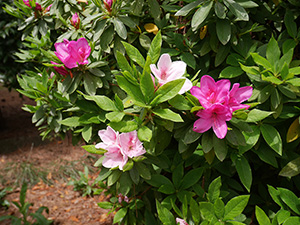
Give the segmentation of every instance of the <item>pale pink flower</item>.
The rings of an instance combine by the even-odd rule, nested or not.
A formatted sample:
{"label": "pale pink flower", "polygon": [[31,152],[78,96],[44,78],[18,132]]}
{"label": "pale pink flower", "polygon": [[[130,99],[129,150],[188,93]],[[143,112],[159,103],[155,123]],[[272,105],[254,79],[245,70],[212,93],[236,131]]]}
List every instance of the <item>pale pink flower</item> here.
{"label": "pale pink flower", "polygon": [[176,219],[176,223],[180,225],[189,225],[186,221],[177,217]]}
{"label": "pale pink flower", "polygon": [[200,118],[194,122],[193,132],[194,131],[199,133],[203,133],[211,128],[212,128],[214,132],[218,138],[222,139],[226,136],[227,132],[227,126],[226,121],[227,121],[231,120],[232,116],[232,112],[231,112],[229,107],[221,104],[220,103],[216,103],[207,109],[199,110],[196,115]]}
{"label": "pale pink flower", "polygon": [[239,88],[240,84],[239,83],[235,83],[232,88],[229,94],[229,99],[228,106],[231,108],[232,112],[241,109],[247,109],[251,106],[242,104],[241,103],[247,100],[251,97],[253,90],[254,89],[250,86],[243,87]]}
{"label": "pale pink flower", "polygon": [[118,195],[118,201],[121,205],[122,201],[128,202],[126,203],[129,203],[129,198],[127,196],[123,196],[120,192]]}
{"label": "pale pink flower", "polygon": [[76,41],[69,41],[65,39],[62,43],[55,43],[55,47],[56,51],[55,53],[57,57],[61,60],[66,67],[70,69],[77,67],[78,67],[78,65],[88,64],[88,62],[87,58],[89,57],[91,50],[91,48],[85,38],[81,38]]}
{"label": "pale pink flower", "polygon": [[141,141],[138,139],[137,132],[136,130],[133,131],[128,133],[124,133],[120,134],[120,145],[124,154],[131,158],[136,157],[142,155],[146,152]]}
{"label": "pale pink flower", "polygon": [[119,147],[119,132],[117,132],[109,126],[105,129],[107,130],[100,130],[99,129],[98,134],[101,139],[103,141],[95,145],[96,148],[100,148],[108,150],[111,147],[115,147],[115,146]]}
{"label": "pale pink flower", "polygon": [[193,86],[190,91],[192,95],[193,95],[198,98],[199,101],[204,108],[207,108],[216,103],[226,104],[228,101],[229,97],[230,81],[225,79],[215,82],[213,78],[207,75],[204,75],[201,79],[200,84],[200,88],[196,86]]}
{"label": "pale pink flower", "polygon": [[77,29],[79,29],[80,23],[80,19],[77,13],[75,13],[74,15],[73,13],[71,20],[70,20],[72,25]]}
{"label": "pale pink flower", "polygon": [[103,167],[110,168],[118,167],[121,171],[128,161],[128,157],[131,158],[142,155],[142,154],[147,153],[143,147],[142,142],[138,139],[136,130],[128,133],[124,133],[120,134],[112,129],[109,125],[106,130],[99,130],[98,134],[103,142],[97,143],[95,147],[107,150],[104,154],[105,158],[102,162]]}
{"label": "pale pink flower", "polygon": [[185,79],[185,82],[183,86],[179,92],[179,94],[183,94],[184,93],[192,88],[192,82],[188,79],[182,76],[185,74],[186,68],[186,63],[182,61],[176,61],[172,62],[169,54],[162,54],[157,64],[157,68],[155,64],[151,64],[150,67],[151,71],[156,78],[157,78],[159,85],[163,85],[171,81],[179,79]]}

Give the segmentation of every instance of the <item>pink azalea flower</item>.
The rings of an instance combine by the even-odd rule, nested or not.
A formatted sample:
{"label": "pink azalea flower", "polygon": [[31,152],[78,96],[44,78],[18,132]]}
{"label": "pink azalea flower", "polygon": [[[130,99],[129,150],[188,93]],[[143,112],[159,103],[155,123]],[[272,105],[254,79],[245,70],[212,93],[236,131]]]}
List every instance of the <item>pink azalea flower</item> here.
{"label": "pink azalea flower", "polygon": [[77,29],[79,29],[80,21],[80,19],[77,13],[75,13],[74,15],[73,13],[71,20],[71,24]]}
{"label": "pink azalea flower", "polygon": [[104,0],[104,5],[105,3],[110,7],[111,7],[113,2],[113,0]]}
{"label": "pink azalea flower", "polygon": [[109,125],[106,130],[99,130],[98,134],[103,142],[97,143],[95,147],[107,150],[104,154],[105,158],[102,162],[103,167],[110,168],[118,167],[121,171],[128,161],[128,157],[130,158],[142,155],[146,152],[142,145],[142,142],[138,139],[136,130],[128,133],[124,133],[120,134],[112,129]]}
{"label": "pink azalea flower", "polygon": [[78,65],[88,64],[88,62],[87,58],[89,57],[91,50],[91,48],[85,38],[81,38],[76,41],[69,41],[65,39],[64,38],[64,42],[60,43],[55,43],[55,47],[56,51],[55,53],[57,57],[61,60],[66,67],[70,69],[77,67],[78,67]]}
{"label": "pink azalea flower", "polygon": [[163,85],[171,81],[178,79],[185,79],[185,82],[183,86],[179,92],[179,94],[183,94],[184,93],[192,88],[192,82],[188,79],[184,77],[183,76],[186,70],[186,65],[187,64],[182,61],[178,61],[172,62],[169,54],[162,54],[158,62],[156,68],[155,64],[151,64],[150,67],[151,71],[156,78],[157,78],[159,85]]}
{"label": "pink azalea flower", "polygon": [[[42,8],[40,4],[38,3],[36,3],[35,9],[39,11],[42,11]],[[29,2],[29,0],[23,0],[24,4],[29,7],[32,8]]]}
{"label": "pink azalea flower", "polygon": [[207,108],[216,103],[220,103],[223,104],[227,102],[229,97],[230,81],[225,79],[215,82],[213,78],[207,75],[206,75],[201,78],[200,84],[200,88],[196,86],[193,86],[190,91],[192,95],[193,95],[199,99],[199,101],[204,108]]}
{"label": "pink azalea flower", "polygon": [[46,8],[46,12],[50,11],[50,10],[52,6],[52,4],[51,4]]}
{"label": "pink azalea flower", "polygon": [[189,225],[185,220],[178,218],[176,218],[176,223],[180,225]]}
{"label": "pink azalea flower", "polygon": [[207,109],[199,110],[196,115],[200,117],[199,119],[194,122],[193,132],[194,131],[199,133],[203,133],[211,128],[212,128],[214,132],[218,138],[222,139],[226,136],[227,132],[227,126],[226,121],[230,121],[232,117],[232,113],[229,107],[221,104],[220,103],[216,103]]}
{"label": "pink azalea flower", "polygon": [[120,136],[120,145],[124,154],[131,158],[136,157],[142,155],[146,152],[141,141],[138,139],[137,132],[135,129],[134,131],[127,133],[122,133]]}
{"label": "pink azalea flower", "polygon": [[[55,66],[54,68],[56,72],[64,76],[66,76],[70,74],[69,71],[68,72],[64,66],[57,67]],[[58,65],[60,65],[58,63],[51,61],[51,64]]]}
{"label": "pink azalea flower", "polygon": [[242,104],[241,103],[247,100],[251,97],[253,90],[254,89],[250,86],[243,87],[239,88],[240,84],[239,83],[235,83],[232,88],[229,94],[229,100],[228,104],[232,111],[232,112],[237,110],[240,109],[247,109],[251,106]]}

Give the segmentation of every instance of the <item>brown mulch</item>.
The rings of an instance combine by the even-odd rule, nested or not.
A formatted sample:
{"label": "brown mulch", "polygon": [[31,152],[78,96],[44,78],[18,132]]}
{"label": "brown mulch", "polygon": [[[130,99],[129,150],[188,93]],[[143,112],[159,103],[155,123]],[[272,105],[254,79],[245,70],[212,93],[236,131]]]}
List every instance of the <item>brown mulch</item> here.
{"label": "brown mulch", "polygon": [[[83,171],[83,165],[89,165],[91,169],[91,175],[94,179],[97,175],[96,167],[93,169],[90,155],[83,149],[79,146],[72,146],[68,137],[64,141],[57,139],[50,141],[42,141],[35,126],[31,122],[32,114],[24,111],[21,108],[24,103],[34,105],[36,104],[26,97],[20,98],[16,91],[9,92],[7,89],[0,86],[0,190],[5,187],[14,185],[16,177],[13,169],[9,170],[9,168],[16,168],[23,163],[31,164],[34,168],[47,173],[47,179],[51,184],[41,181],[27,189],[26,202],[34,203],[30,208],[34,213],[39,207],[44,206],[49,209],[49,214],[44,213],[45,217],[54,221],[53,224],[71,224],[108,225],[112,224],[113,213],[108,215],[108,210],[101,209],[96,203],[108,200],[104,194],[84,197],[78,192],[73,190],[73,186],[67,185],[69,179],[62,179],[62,173],[65,171],[58,170],[67,165],[71,165],[77,170]],[[12,203],[8,210],[0,207],[0,216],[9,215],[20,216],[17,208]],[[15,201],[19,201],[20,187],[16,187],[12,192],[7,194],[5,197],[9,202]],[[10,224],[9,221],[2,221],[1,224]]]}

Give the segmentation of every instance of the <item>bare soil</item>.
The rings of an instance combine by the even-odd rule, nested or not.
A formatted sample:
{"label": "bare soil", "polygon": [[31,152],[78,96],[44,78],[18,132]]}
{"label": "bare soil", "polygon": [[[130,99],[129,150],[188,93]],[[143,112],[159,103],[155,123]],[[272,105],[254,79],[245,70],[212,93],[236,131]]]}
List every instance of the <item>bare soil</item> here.
{"label": "bare soil", "polygon": [[[112,214],[108,215],[108,210],[101,209],[96,203],[107,200],[107,197],[103,194],[90,197],[82,197],[80,193],[73,190],[73,186],[67,185],[70,179],[72,169],[83,171],[84,165],[88,165],[91,169],[90,177],[95,178],[98,172],[96,168],[92,168],[93,162],[96,156],[92,156],[79,146],[73,146],[68,139],[63,141],[58,139],[50,141],[42,141],[40,137],[37,129],[31,122],[31,114],[22,110],[23,104],[29,104],[34,105],[34,102],[24,96],[22,99],[16,91],[9,92],[7,89],[0,86],[0,190],[6,187],[11,186],[25,179],[24,175],[17,176],[17,173],[20,169],[24,165],[36,172],[32,174],[37,176],[38,183],[28,188],[26,197],[26,201],[34,204],[30,208],[33,212],[42,206],[46,206],[49,210],[49,214],[43,214],[48,218],[54,221],[53,224],[87,224],[92,225],[96,224],[107,225],[112,224]],[[20,216],[17,208],[12,204],[8,209],[0,208],[0,216],[9,215]],[[10,202],[15,201],[19,201],[20,189],[20,185],[4,197]],[[0,224],[11,224],[8,220]],[[39,179],[44,176],[45,179]]]}

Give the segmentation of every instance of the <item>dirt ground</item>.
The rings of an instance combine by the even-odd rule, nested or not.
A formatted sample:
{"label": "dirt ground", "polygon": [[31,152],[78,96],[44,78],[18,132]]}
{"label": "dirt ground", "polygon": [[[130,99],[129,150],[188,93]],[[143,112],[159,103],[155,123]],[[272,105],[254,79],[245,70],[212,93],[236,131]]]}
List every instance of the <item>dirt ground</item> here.
{"label": "dirt ground", "polygon": [[[106,196],[102,194],[91,197],[82,197],[80,193],[73,190],[73,186],[67,185],[69,179],[68,176],[72,176],[72,170],[78,170],[83,171],[83,165],[93,165],[93,161],[96,157],[90,155],[79,146],[73,146],[68,139],[63,141],[58,139],[51,141],[42,142],[37,129],[31,122],[31,114],[24,111],[21,108],[23,104],[35,104],[30,99],[23,97],[21,99],[16,91],[9,92],[7,89],[0,86],[0,190],[5,187],[14,185],[18,182],[20,183],[26,179],[25,174],[17,175],[16,171],[20,171],[26,167],[30,170],[34,171],[37,177],[31,177],[30,179],[41,179],[35,185],[28,188],[26,197],[26,201],[34,204],[29,208],[34,212],[41,206],[46,206],[49,210],[49,214],[43,214],[48,218],[54,221],[53,224],[60,224],[64,225],[75,224],[85,224],[94,225],[98,224],[107,225],[112,224],[112,215],[107,215],[108,211],[100,208],[96,203],[106,200]],[[10,202],[19,200],[20,190],[20,186],[8,193],[5,198]],[[5,215],[12,215],[19,216],[17,209],[12,203],[8,210],[0,207],[0,216]],[[92,178],[97,176],[97,172],[95,168],[90,167],[92,172],[89,174]],[[7,221],[0,224],[11,224]],[[45,177],[44,181],[39,177]]]}

